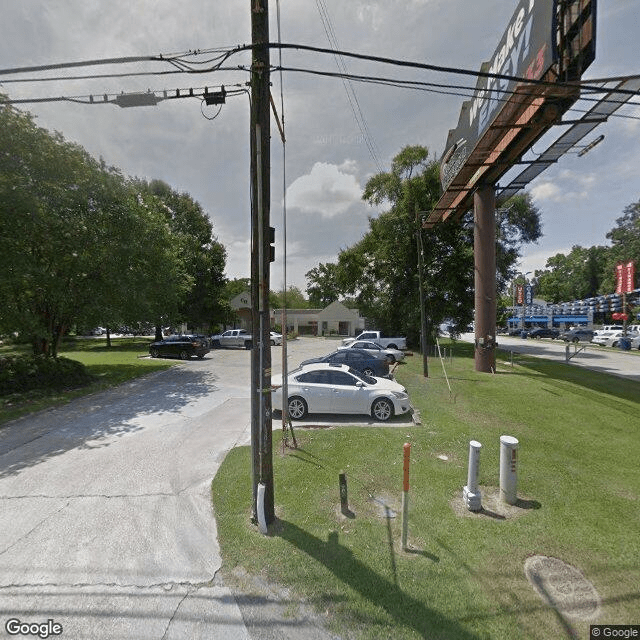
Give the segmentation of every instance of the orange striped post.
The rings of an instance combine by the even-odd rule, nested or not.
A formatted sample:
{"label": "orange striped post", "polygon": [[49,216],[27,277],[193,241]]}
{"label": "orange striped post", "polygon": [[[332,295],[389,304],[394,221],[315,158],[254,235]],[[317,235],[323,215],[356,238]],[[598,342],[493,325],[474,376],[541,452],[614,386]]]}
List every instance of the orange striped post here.
{"label": "orange striped post", "polygon": [[403,463],[403,486],[402,509],[403,516],[402,525],[402,549],[407,550],[408,522],[408,503],[409,481],[410,453],[411,446],[410,443],[405,443],[403,447],[403,452],[404,456]]}

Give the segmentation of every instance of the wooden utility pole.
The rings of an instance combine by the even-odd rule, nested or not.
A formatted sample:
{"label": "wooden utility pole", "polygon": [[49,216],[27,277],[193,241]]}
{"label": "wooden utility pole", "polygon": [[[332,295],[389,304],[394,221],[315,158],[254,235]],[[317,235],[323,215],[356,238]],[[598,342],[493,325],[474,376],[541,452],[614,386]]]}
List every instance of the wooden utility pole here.
{"label": "wooden utility pole", "polygon": [[[270,88],[269,27],[268,0],[250,0],[252,40],[251,93],[251,283],[252,327],[253,343],[251,353],[251,420],[253,519],[259,523],[263,515],[266,526],[275,520],[272,454],[271,396],[271,366],[269,300],[270,280],[269,276],[270,260]],[[263,492],[262,511],[258,502],[259,488]]]}

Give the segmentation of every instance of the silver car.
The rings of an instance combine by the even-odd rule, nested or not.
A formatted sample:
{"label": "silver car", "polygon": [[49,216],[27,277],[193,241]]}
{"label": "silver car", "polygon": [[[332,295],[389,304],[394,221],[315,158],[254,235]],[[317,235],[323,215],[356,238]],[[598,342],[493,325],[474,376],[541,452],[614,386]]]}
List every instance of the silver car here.
{"label": "silver car", "polygon": [[390,363],[403,361],[405,357],[404,352],[398,349],[389,348],[385,348],[373,342],[367,341],[356,341],[347,345],[338,347],[338,350],[352,349],[351,348],[364,350],[375,355],[385,357]]}
{"label": "silver car", "polygon": [[[380,421],[386,421],[395,415],[407,413],[411,408],[405,387],[392,380],[367,376],[343,364],[327,363],[313,363],[299,367],[288,375],[288,414],[294,421],[303,419],[309,414],[319,413],[342,414],[364,414],[369,415]],[[282,375],[277,375],[272,378],[272,405],[274,409],[282,410]]]}

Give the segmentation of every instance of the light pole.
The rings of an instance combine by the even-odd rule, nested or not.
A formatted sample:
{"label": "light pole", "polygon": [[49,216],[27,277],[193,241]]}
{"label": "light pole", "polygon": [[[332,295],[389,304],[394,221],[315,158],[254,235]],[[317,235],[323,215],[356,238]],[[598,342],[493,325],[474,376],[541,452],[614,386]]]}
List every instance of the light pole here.
{"label": "light pole", "polygon": [[421,321],[421,347],[423,362],[423,377],[428,377],[427,331],[427,326],[425,304],[425,295],[423,281],[423,251],[421,229],[422,231],[422,219],[420,214],[427,213],[418,211],[416,204],[416,219],[417,223],[416,234],[416,239],[418,259],[418,275]]}

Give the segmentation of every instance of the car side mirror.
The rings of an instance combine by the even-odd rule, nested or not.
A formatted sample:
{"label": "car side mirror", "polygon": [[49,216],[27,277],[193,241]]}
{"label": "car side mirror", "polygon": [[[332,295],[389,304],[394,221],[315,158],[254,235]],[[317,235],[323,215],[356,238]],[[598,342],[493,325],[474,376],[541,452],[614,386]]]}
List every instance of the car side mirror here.
{"label": "car side mirror", "polygon": [[356,387],[361,388],[365,386],[364,382],[359,380],[359,381],[356,382]]}

